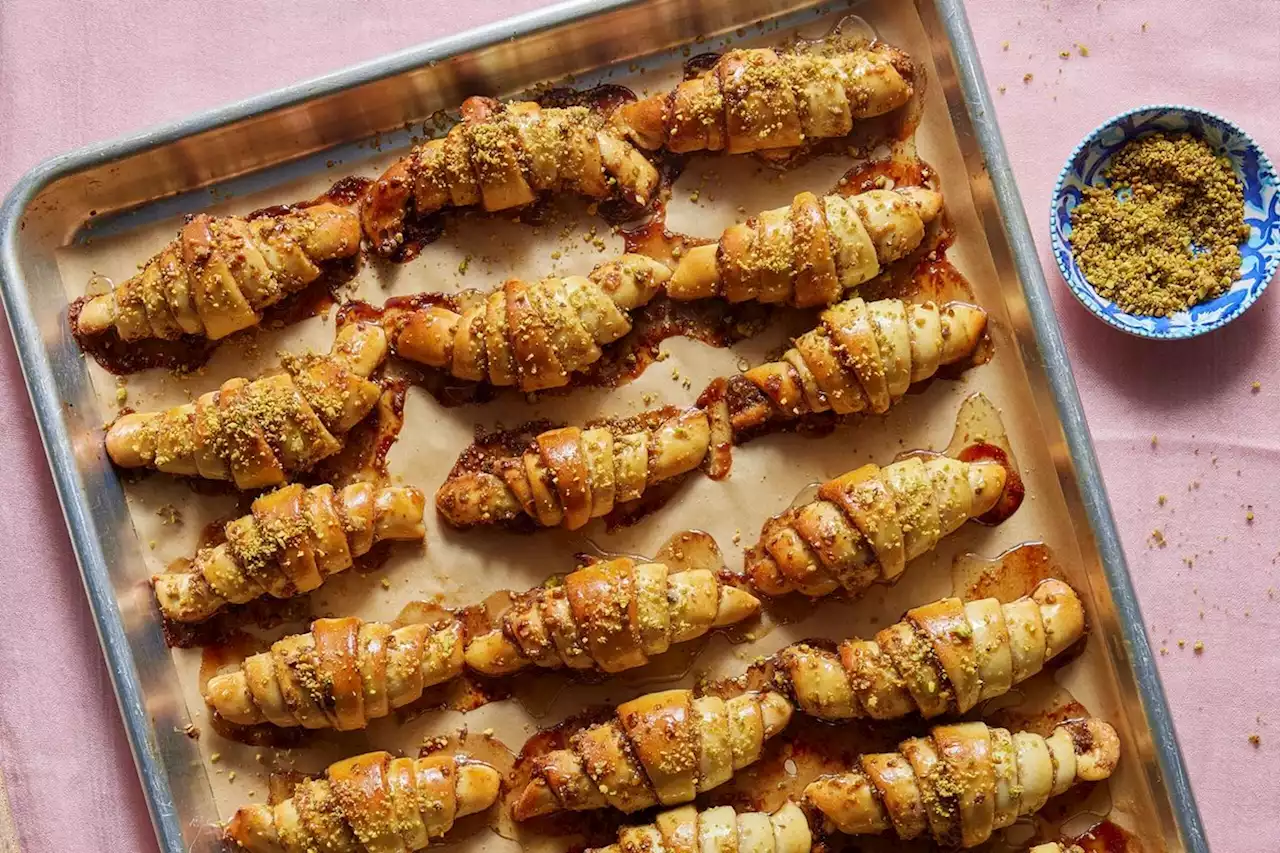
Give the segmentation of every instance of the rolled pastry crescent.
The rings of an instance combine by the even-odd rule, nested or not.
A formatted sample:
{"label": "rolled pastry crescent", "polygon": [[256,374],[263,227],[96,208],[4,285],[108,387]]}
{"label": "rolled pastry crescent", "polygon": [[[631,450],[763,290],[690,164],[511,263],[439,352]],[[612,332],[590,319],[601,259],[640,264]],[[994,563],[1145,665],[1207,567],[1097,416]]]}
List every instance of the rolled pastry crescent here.
{"label": "rolled pastry crescent", "polygon": [[692,300],[719,296],[731,302],[754,301],[809,307],[834,303],[848,291],[878,275],[884,266],[904,257],[923,243],[927,224],[937,218],[942,208],[942,194],[924,187],[906,186],[895,189],[877,189],[850,196],[800,193],[788,207],[765,211],[725,230],[717,241],[683,251],[665,289],[673,300]]}
{"label": "rolled pastry crescent", "polygon": [[805,643],[785,647],[778,655],[780,673],[798,707],[812,716],[830,720],[858,718],[890,719],[918,712],[927,719],[945,714],[965,714],[981,702],[1000,696],[1042,670],[1045,664],[1080,640],[1085,630],[1085,616],[1079,596],[1067,583],[1046,578],[1028,595],[1004,604],[993,598],[964,602],[956,598],[946,598],[909,610],[901,621],[879,632],[873,640],[847,639],[834,651]]}
{"label": "rolled pastry crescent", "polygon": [[489,764],[456,756],[430,756],[423,758],[396,758],[385,752],[371,752],[331,764],[323,778],[303,781],[295,789],[292,796],[275,805],[255,804],[239,808],[224,831],[227,839],[250,853],[371,853],[375,851],[420,851],[450,830],[457,819],[488,809],[496,800],[501,788],[501,775]]}
{"label": "rolled pastry crescent", "polygon": [[678,153],[708,150],[742,153],[760,150],[794,148],[812,141],[849,135],[855,121],[885,114],[907,103],[914,91],[899,69],[906,57],[883,43],[843,50],[780,53],[768,48],[730,50],[704,72],[677,85],[675,89],[620,106],[613,114],[610,124],[638,146],[651,150],[663,148]]}
{"label": "rolled pastry crescent", "polygon": [[783,695],[772,692],[749,692],[727,700],[712,696],[696,697],[691,690],[678,689],[644,695],[618,706],[614,718],[573,734],[567,747],[536,758],[532,778],[517,795],[512,815],[519,821],[564,810],[577,811],[612,807],[628,813],[658,805],[675,805],[692,801],[696,795],[727,782],[734,773],[759,759],[764,743],[787,726],[793,708]]}
{"label": "rolled pastry crescent", "polygon": [[107,293],[87,299],[77,319],[77,332],[91,336],[114,328],[125,342],[151,338],[175,340],[186,334],[216,340],[261,323],[262,311],[319,279],[325,262],[354,256],[360,248],[359,220],[353,213],[333,204],[324,203],[246,219],[238,216],[216,217],[200,214],[190,219],[175,240],[143,265],[141,271]]}
{"label": "rolled pastry crescent", "polygon": [[1001,497],[1008,479],[1004,466],[992,461],[966,462],[943,456],[910,456],[882,468],[870,463],[821,485],[816,498],[766,520],[758,542],[747,551],[745,565],[752,588],[771,597],[795,591],[817,598],[842,588],[855,594],[878,582],[891,582],[901,575],[909,561],[933,549],[941,539],[992,509]]}
{"label": "rolled pastry crescent", "polygon": [[242,604],[259,597],[290,598],[316,589],[330,576],[352,567],[354,558],[367,553],[375,542],[386,540],[416,541],[424,538],[423,514],[425,498],[421,491],[412,487],[378,487],[365,481],[337,490],[326,484],[307,489],[297,483],[256,497],[250,514],[229,522],[224,528],[225,542],[198,550],[188,571],[166,571],[151,578],[161,613],[178,622],[203,622],[228,604]]}
{"label": "rolled pastry crescent", "polygon": [[512,278],[459,313],[439,304],[409,311],[388,310],[384,318],[394,351],[399,357],[445,371],[454,377],[527,392],[565,386],[573,374],[591,366],[602,357],[602,347],[621,339],[632,327],[630,311],[651,301],[671,275],[666,266],[642,255],[626,254],[595,269],[586,277],[546,278],[533,283]]}
{"label": "rolled pastry crescent", "polygon": [[329,354],[286,357],[281,371],[254,379],[234,378],[191,402],[163,411],[124,414],[106,431],[106,451],[116,465],[126,468],[150,468],[171,474],[232,481],[237,488],[247,490],[278,486],[342,449],[347,433],[373,409],[383,389],[368,378],[383,362],[387,351],[386,335],[377,324],[354,322],[340,328]]}
{"label": "rolled pastry crescent", "polygon": [[595,199],[620,198],[638,205],[647,204],[659,187],[659,172],[629,140],[605,126],[601,113],[584,107],[543,108],[532,102],[501,103],[489,98],[471,97],[462,104],[462,120],[442,138],[428,140],[397,161],[369,187],[361,202],[361,224],[376,252],[393,254],[404,242],[404,224],[408,215],[426,215],[447,208],[481,207],[490,212],[526,206],[547,193],[569,193]]}
{"label": "rolled pastry crescent", "polygon": [[927,835],[943,847],[972,847],[987,841],[995,830],[1009,826],[1020,817],[1038,812],[1052,796],[1060,795],[1078,783],[1108,779],[1120,759],[1120,742],[1114,729],[1102,720],[1090,718],[1066,722],[1056,727],[1047,738],[1031,732],[1014,733],[977,722],[937,726],[927,736],[903,741],[894,753],[861,755],[850,772],[822,778],[807,786],[804,797],[843,833],[854,835],[891,833],[906,841]]}
{"label": "rolled pastry crescent", "polygon": [[702,464],[712,446],[730,443],[728,410],[723,403],[704,409],[692,406],[652,425],[631,420],[590,428],[566,427],[538,433],[531,448],[519,456],[504,456],[482,469],[452,473],[436,493],[436,508],[452,526],[463,528],[507,522],[525,516],[541,527],[579,528],[591,520],[608,514],[616,505],[637,499],[652,487],[686,473]]}

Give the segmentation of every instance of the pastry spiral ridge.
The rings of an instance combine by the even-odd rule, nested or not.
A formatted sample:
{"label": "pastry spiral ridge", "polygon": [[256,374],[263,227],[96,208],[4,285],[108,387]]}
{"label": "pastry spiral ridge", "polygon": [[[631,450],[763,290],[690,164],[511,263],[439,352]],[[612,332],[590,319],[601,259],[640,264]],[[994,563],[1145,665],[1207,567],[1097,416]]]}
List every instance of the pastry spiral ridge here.
{"label": "pastry spiral ridge", "polygon": [[528,205],[545,193],[568,192],[594,199],[621,198],[639,205],[648,204],[661,182],[657,170],[630,141],[606,127],[600,113],[581,106],[543,108],[532,102],[500,103],[488,98],[471,97],[461,105],[463,119],[442,138],[428,140],[397,161],[369,187],[361,202],[361,220],[364,231],[378,253],[391,254],[404,242],[404,222],[411,209],[420,216],[447,208],[481,207],[490,212]]}
{"label": "pastry spiral ridge", "polygon": [[234,671],[217,674],[204,687],[206,703],[224,719],[243,726],[268,722],[279,727],[331,728],[347,731],[365,728],[370,720],[380,718],[420,698],[425,688],[451,680],[463,672],[463,636],[461,623],[449,619],[438,625],[411,624],[399,627],[347,617],[315,620],[309,633],[288,636],[274,643],[270,650],[245,658]]}
{"label": "pastry spiral ridge", "polygon": [[1077,783],[1101,781],[1114,773],[1121,747],[1115,730],[1101,719],[1090,718],[1062,723],[1047,738],[1031,732],[1014,733],[976,721],[934,727],[928,736],[904,740],[894,753],[861,755],[850,772],[818,779],[805,788],[805,798],[847,835],[876,834],[890,831],[905,841],[929,834],[941,846],[970,848],[988,840],[994,831],[1011,825],[1017,818],[1038,812],[1052,796],[1060,795]]}
{"label": "pastry spiral ridge", "polygon": [[204,621],[229,603],[240,604],[267,595],[277,598],[290,598],[318,588],[331,575],[347,569],[379,540],[415,541],[424,538],[423,515],[425,496],[416,487],[379,487],[363,481],[338,490],[327,484],[307,489],[296,483],[255,498],[250,514],[231,521],[224,528],[226,542],[197,551],[189,571],[160,573],[151,578],[159,606],[165,617],[180,622]]}
{"label": "pastry spiral ridge", "polygon": [[641,255],[629,254],[595,268],[587,277],[546,278],[533,283],[512,278],[460,313],[438,304],[410,311],[388,310],[385,319],[397,356],[443,370],[457,378],[532,391],[565,386],[574,372],[583,370],[601,359],[601,347],[621,339],[632,328],[629,312],[653,299],[671,274],[665,265]]}
{"label": "pastry spiral ridge", "polygon": [[461,528],[500,523],[526,516],[540,526],[576,529],[610,512],[615,505],[637,499],[652,486],[698,468],[714,445],[730,442],[727,410],[722,402],[707,409],[692,407],[677,413],[651,429],[622,430],[603,426],[593,428],[565,427],[537,434],[533,448],[520,456],[500,458],[484,470],[451,474],[436,493],[436,508],[450,525]]}
{"label": "pastry spiral ridge", "polygon": [[824,53],[780,53],[768,48],[729,50],[701,75],[678,84],[673,90],[620,106],[611,116],[611,125],[637,145],[648,150],[666,149],[678,153],[706,150],[742,153],[760,150],[798,147],[812,140],[848,136],[855,121],[884,114],[907,103],[914,90],[895,65],[895,51],[881,44]]}
{"label": "pastry spiral ridge", "polygon": [[1074,644],[1085,632],[1084,612],[1079,597],[1069,585],[1055,579],[1045,579],[1028,595],[1004,604],[993,598],[965,602],[949,597],[908,611],[901,621],[879,632],[873,640],[847,639],[834,651],[800,643],[785,647],[778,656],[779,670],[798,707],[812,716],[830,720],[857,718],[890,719],[917,712],[928,718],[946,714],[965,714],[981,702],[1001,695],[1042,670],[1044,664]]}
{"label": "pastry spiral ridge", "polygon": [[821,485],[815,499],[766,520],[759,540],[746,554],[746,574],[755,591],[774,596],[796,591],[817,598],[841,588],[856,594],[876,582],[895,580],[905,569],[905,563],[936,547],[939,540],[992,509],[1003,493],[1007,476],[1004,466],[992,461],[965,462],[941,456],[922,458],[914,455],[881,468],[871,463]]}
{"label": "pastry spiral ridge", "polygon": [[376,324],[358,322],[345,324],[338,332],[329,354],[286,357],[281,371],[254,379],[233,378],[189,403],[163,411],[125,414],[108,429],[105,442],[108,454],[116,465],[127,468],[144,467],[179,475],[231,481],[244,490],[278,486],[342,449],[344,435],[374,408],[382,389],[367,377],[384,361],[387,347],[385,332]]}
{"label": "pastry spiral ridge", "polygon": [[262,310],[303,289],[322,274],[321,263],[354,256],[359,250],[361,237],[358,217],[331,202],[252,217],[195,215],[182,229],[178,237],[143,265],[141,271],[107,293],[87,298],[76,321],[81,334],[100,334],[114,327],[124,342],[152,338],[175,340],[184,335],[197,335],[216,340],[261,323]]}
{"label": "pastry spiral ridge", "polygon": [[722,583],[710,569],[670,570],[664,563],[618,558],[585,567],[567,575],[560,584],[538,588],[518,598],[501,617],[499,626],[470,640],[464,656],[469,667],[487,675],[504,675],[532,665],[548,668],[596,669],[610,674],[642,666],[674,644],[692,641],[713,629],[735,624],[758,613],[760,602],[749,593]]}
{"label": "pastry spiral ridge", "polygon": [[765,211],[726,229],[717,241],[688,248],[680,256],[665,290],[675,300],[703,299],[718,296],[735,303],[749,300],[809,307],[834,303],[847,291],[879,275],[883,266],[906,256],[924,241],[926,225],[938,217],[942,208],[942,194],[924,187],[905,186],[894,189],[877,189],[850,196],[798,193],[791,206]]}
{"label": "pastry spiral ridge", "polygon": [[444,835],[459,818],[486,810],[498,799],[502,777],[491,765],[457,756],[434,755],[422,758],[397,758],[385,752],[370,752],[331,764],[323,778],[302,781],[295,789],[292,796],[275,805],[255,804],[239,808],[226,828],[225,837],[250,853],[374,853],[378,851],[416,851],[426,849],[432,840]]}
{"label": "pastry spiral ridge", "polygon": [[693,691],[679,689],[647,694],[618,706],[612,719],[574,733],[567,747],[536,758],[532,779],[518,795],[512,812],[518,821],[563,810],[575,811],[612,807],[628,813],[657,805],[675,805],[692,801],[696,795],[728,782],[734,772],[757,761],[765,742],[787,726],[793,709],[786,698],[775,692],[749,692],[727,700],[712,696],[694,697]]}
{"label": "pastry spiral ridge", "polygon": [[619,830],[617,843],[587,851],[587,853],[695,853],[699,851],[735,851],[739,853],[811,853],[813,839],[806,816],[794,802],[789,801],[771,814],[759,812],[737,812],[727,805],[698,811],[694,806],[683,806],[659,813],[650,824],[623,827]]}
{"label": "pastry spiral ridge", "polygon": [[935,376],[940,366],[957,363],[973,355],[986,330],[987,314],[980,308],[962,302],[910,304],[893,298],[866,302],[856,296],[836,304],[822,312],[819,325],[797,338],[780,360],[749,369],[743,376],[768,397],[773,409],[768,413],[737,414],[734,420],[762,420],[770,415],[788,419],[830,411],[840,415],[868,412],[882,414],[903,397],[911,385]]}

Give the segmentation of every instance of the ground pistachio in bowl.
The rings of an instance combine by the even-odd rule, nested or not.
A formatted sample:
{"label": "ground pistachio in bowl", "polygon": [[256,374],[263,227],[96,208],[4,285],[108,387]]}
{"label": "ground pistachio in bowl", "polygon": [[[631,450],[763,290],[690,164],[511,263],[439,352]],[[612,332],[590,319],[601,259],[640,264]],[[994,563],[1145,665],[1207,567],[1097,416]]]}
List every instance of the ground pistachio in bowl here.
{"label": "ground pistachio in bowl", "polygon": [[1252,138],[1231,121],[1206,110],[1184,105],[1146,105],[1114,116],[1083,139],[1067,159],[1054,192],[1050,221],[1051,248],[1068,288],[1087,310],[1114,328],[1141,337],[1164,340],[1188,338],[1219,329],[1240,316],[1261,296],[1280,263],[1280,182],[1269,159]]}
{"label": "ground pistachio in bowl", "polygon": [[1216,154],[1206,142],[1190,134],[1158,133],[1131,140],[1111,158],[1102,186],[1086,187],[1082,201],[1071,212],[1070,244],[1077,264],[1098,295],[1128,313],[1163,317],[1224,294],[1240,276],[1241,258],[1239,247],[1250,235],[1244,219],[1243,189],[1227,158]]}

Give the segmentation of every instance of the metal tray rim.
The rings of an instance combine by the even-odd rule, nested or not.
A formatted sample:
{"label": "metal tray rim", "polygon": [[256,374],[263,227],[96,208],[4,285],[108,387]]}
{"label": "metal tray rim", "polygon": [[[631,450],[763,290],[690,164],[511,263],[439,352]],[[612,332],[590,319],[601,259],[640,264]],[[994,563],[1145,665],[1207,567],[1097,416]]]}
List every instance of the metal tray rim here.
{"label": "metal tray rim", "polygon": [[[22,217],[29,203],[50,184],[77,171],[301,102],[388,77],[461,52],[477,49],[514,35],[522,35],[638,3],[644,0],[568,0],[404,50],[165,124],[45,159],[19,179],[0,205],[0,295],[95,622],[158,840],[166,852],[186,849],[168,778],[154,768],[149,751],[152,729],[141,701],[138,676],[108,580],[104,554],[93,535],[93,522],[69,438],[58,426],[61,404],[55,391],[51,364],[41,350],[38,327],[20,277],[16,245]],[[1209,853],[1208,843],[1175,734],[1170,710],[1143,626],[1142,617],[1047,284],[1012,171],[962,0],[935,0],[952,49],[962,93],[970,113],[1027,302],[1032,325],[1073,462],[1079,473],[1078,484],[1108,583],[1119,613],[1123,640],[1131,659],[1160,768],[1165,777],[1179,833],[1188,852]]]}

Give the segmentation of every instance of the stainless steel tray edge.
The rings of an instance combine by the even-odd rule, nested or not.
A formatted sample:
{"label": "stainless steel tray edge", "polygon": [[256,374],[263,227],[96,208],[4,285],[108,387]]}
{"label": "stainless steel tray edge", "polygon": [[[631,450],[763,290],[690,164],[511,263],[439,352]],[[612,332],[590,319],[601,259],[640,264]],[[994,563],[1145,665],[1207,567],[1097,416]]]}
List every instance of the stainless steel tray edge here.
{"label": "stainless steel tray edge", "polygon": [[962,0],[936,0],[951,44],[962,91],[985,163],[1029,309],[1030,319],[1080,487],[1080,496],[1099,551],[1110,590],[1120,615],[1119,626],[1139,684],[1144,712],[1156,741],[1153,749],[1162,773],[1183,843],[1189,853],[1209,853],[1209,847],[1173,725],[1171,714],[1152,652],[1084,412],[1042,266],[1010,164]]}
{"label": "stainless steel tray edge", "polygon": [[[102,489],[117,493],[116,507],[124,506],[120,488],[102,458],[102,479],[86,477],[77,464],[77,450],[59,422],[65,405],[29,294],[22,286],[18,241],[24,212],[46,187],[79,171],[288,106],[361,85],[447,57],[580,18],[636,4],[643,0],[573,0],[394,54],[115,141],[92,145],[45,161],[22,178],[0,205],[0,292],[94,617],[161,849],[167,852],[193,849],[189,826],[185,832],[169,779],[161,765],[170,748],[186,738],[178,731],[159,732],[143,702],[141,680],[128,638],[164,645],[155,625],[126,626],[108,577],[108,554],[120,545],[113,533],[98,529],[91,504]],[[1025,293],[1032,328],[1079,483],[1079,491],[1120,616],[1119,627],[1139,685],[1144,713],[1157,742],[1153,746],[1185,849],[1205,853],[1209,849],[1175,737],[1169,710],[1153,659],[1049,293],[1009,164],[961,0],[934,0],[949,39],[961,89]]]}

